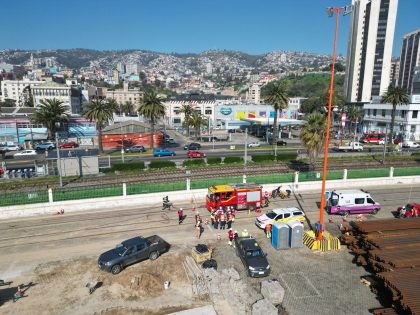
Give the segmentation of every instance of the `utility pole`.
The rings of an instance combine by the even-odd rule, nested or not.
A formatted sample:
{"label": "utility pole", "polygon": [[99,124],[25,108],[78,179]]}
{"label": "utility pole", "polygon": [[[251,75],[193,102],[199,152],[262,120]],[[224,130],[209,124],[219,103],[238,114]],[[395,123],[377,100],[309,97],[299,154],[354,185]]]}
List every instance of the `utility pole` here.
{"label": "utility pole", "polygon": [[245,146],[244,150],[245,148],[244,153],[244,164],[246,167],[247,161],[247,148],[248,132],[248,128],[246,128],[245,131]]}
{"label": "utility pole", "polygon": [[57,159],[58,168],[59,176],[59,182],[61,188],[63,186],[61,168],[61,163],[60,154],[58,138],[58,132],[56,132],[55,135],[56,141]]}
{"label": "utility pole", "polygon": [[385,138],[383,148],[383,155],[382,164],[385,164],[386,148],[387,143],[388,139],[388,125],[386,124]]}

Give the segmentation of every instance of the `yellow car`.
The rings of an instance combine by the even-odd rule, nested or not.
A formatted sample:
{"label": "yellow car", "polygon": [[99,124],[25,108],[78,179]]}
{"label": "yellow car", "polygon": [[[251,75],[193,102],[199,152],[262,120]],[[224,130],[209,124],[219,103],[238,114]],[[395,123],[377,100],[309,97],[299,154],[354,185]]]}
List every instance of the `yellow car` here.
{"label": "yellow car", "polygon": [[265,229],[266,224],[272,224],[280,222],[286,223],[290,221],[300,221],[302,224],[305,220],[305,213],[298,208],[294,207],[290,208],[279,208],[271,210],[260,216],[256,218],[255,224],[260,228]]}

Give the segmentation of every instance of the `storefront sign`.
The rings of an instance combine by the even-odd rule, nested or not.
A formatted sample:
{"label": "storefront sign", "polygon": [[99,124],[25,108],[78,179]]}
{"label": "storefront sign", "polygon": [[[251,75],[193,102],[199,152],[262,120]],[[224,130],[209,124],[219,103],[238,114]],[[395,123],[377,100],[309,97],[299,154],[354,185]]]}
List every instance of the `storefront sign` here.
{"label": "storefront sign", "polygon": [[220,113],[222,113],[224,115],[230,115],[232,112],[232,108],[225,107],[221,107],[223,108],[220,108]]}

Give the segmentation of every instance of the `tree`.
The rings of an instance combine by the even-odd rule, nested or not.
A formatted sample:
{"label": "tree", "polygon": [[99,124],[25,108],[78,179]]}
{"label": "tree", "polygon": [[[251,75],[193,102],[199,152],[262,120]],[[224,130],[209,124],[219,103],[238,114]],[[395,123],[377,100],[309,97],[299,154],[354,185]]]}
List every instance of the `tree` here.
{"label": "tree", "polygon": [[277,143],[278,129],[277,123],[278,115],[278,111],[288,108],[288,96],[284,85],[279,81],[275,81],[268,84],[263,91],[263,100],[274,107],[274,115],[273,138],[273,143],[275,144]]}
{"label": "tree", "polygon": [[300,134],[300,138],[304,147],[307,150],[309,159],[313,167],[315,167],[316,160],[324,145],[325,138],[326,134],[326,125],[327,121],[326,116],[319,112],[313,112],[305,117],[306,123],[302,126]]}
{"label": "tree", "polygon": [[116,102],[110,99],[105,101],[103,100],[93,100],[88,104],[86,109],[84,113],[84,116],[91,121],[95,121],[96,125],[96,128],[98,132],[98,143],[100,152],[103,152],[102,137],[102,131],[106,124],[113,118],[113,114],[115,110],[116,106]]}
{"label": "tree", "polygon": [[360,124],[362,121],[364,116],[363,112],[360,108],[355,105],[353,105],[347,109],[346,114],[346,118],[350,123],[354,123],[355,129],[354,131],[356,132],[357,124],[358,123]]}
{"label": "tree", "polygon": [[126,101],[122,106],[122,112],[126,114],[127,115],[132,115],[134,112],[134,104],[130,101]]}
{"label": "tree", "polygon": [[63,102],[57,99],[53,98],[54,99],[45,99],[41,100],[40,105],[36,110],[34,114],[30,118],[32,122],[46,126],[48,133],[48,139],[55,139],[56,124],[61,123],[66,123],[69,119],[68,109],[63,104]]}
{"label": "tree", "polygon": [[8,99],[8,98],[6,99],[2,102],[0,102],[0,107],[16,107],[16,100],[12,99]]}
{"label": "tree", "polygon": [[142,99],[139,106],[138,113],[148,119],[150,123],[151,129],[150,138],[151,136],[151,149],[154,150],[154,144],[153,139],[154,135],[155,125],[157,121],[165,116],[165,108],[162,103],[162,99],[158,96],[155,90],[151,89],[146,90]]}
{"label": "tree", "polygon": [[322,103],[321,102],[320,98],[315,96],[313,96],[309,98],[304,100],[303,102],[300,110],[304,113],[307,114],[311,113],[315,111],[319,111]]}
{"label": "tree", "polygon": [[183,128],[187,128],[187,132],[188,138],[190,135],[190,127],[191,125],[190,120],[191,116],[194,111],[190,104],[183,104],[181,108],[181,113],[185,114],[184,115],[184,117]]}
{"label": "tree", "polygon": [[391,119],[390,132],[389,143],[391,143],[392,145],[395,120],[396,111],[397,105],[408,104],[409,100],[408,99],[408,95],[405,89],[400,87],[397,87],[389,86],[387,91],[382,97],[381,102],[384,103],[391,103],[392,105]]}
{"label": "tree", "polygon": [[194,127],[195,131],[195,135],[197,140],[198,140],[200,135],[201,135],[201,127],[206,126],[207,126],[207,120],[203,115],[196,111],[193,111],[189,119],[190,123],[191,126]]}

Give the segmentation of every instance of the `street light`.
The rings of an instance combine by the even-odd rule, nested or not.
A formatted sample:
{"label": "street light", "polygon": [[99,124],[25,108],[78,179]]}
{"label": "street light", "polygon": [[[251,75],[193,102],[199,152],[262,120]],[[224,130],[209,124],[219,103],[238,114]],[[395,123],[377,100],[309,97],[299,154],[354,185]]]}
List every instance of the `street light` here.
{"label": "street light", "polygon": [[331,73],[331,78],[329,91],[328,112],[325,146],[324,150],[323,169],[322,186],[321,195],[320,210],[319,229],[317,237],[318,240],[322,240],[323,222],[324,217],[325,199],[325,188],[327,171],[328,157],[329,136],[330,130],[333,94],[334,76],[336,56],[336,46],[338,35],[339,17],[342,12],[344,16],[351,13],[351,6],[347,6],[343,7],[327,7],[327,13],[329,17],[333,17],[334,12],[336,16],[335,27],[335,31],[333,51]]}
{"label": "street light", "polygon": [[[61,163],[60,154],[58,138],[58,133],[56,130],[55,135],[56,144],[57,156],[57,162],[58,166],[59,180],[60,187],[64,186],[63,185],[62,179],[62,175],[61,170],[62,172]],[[56,128],[58,128],[60,127],[60,123],[58,122],[56,123],[55,124]]]}

